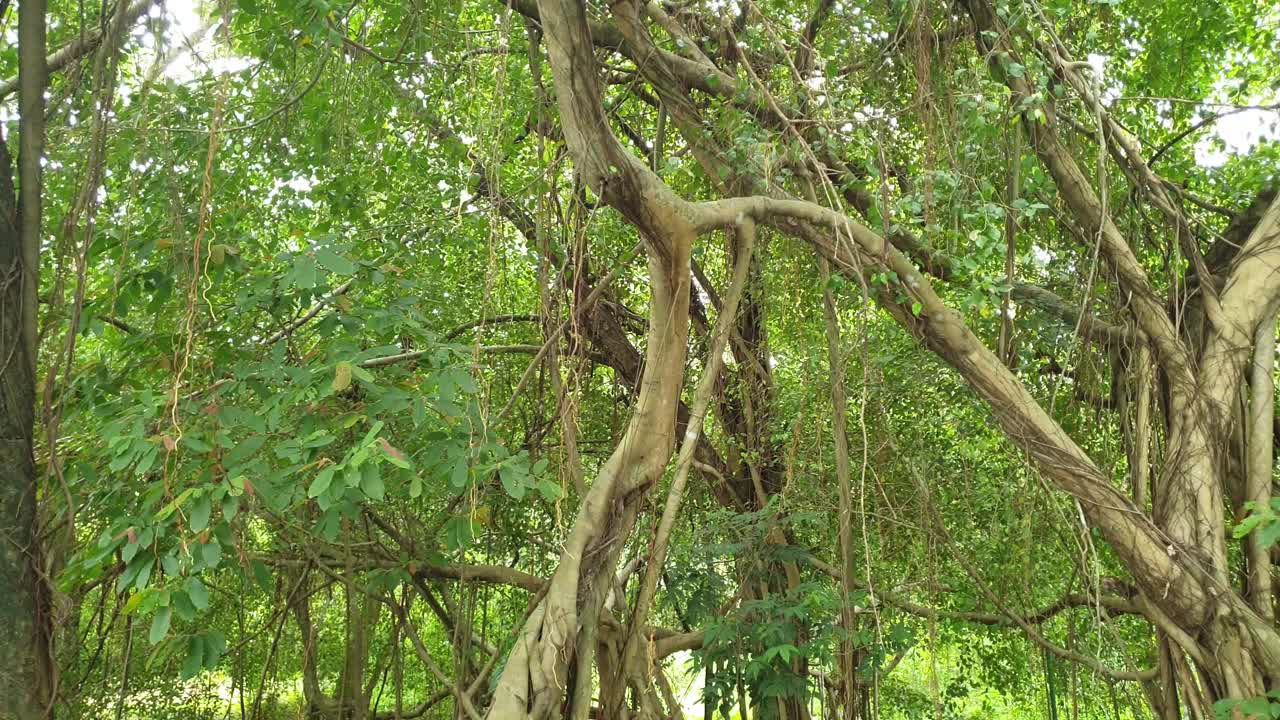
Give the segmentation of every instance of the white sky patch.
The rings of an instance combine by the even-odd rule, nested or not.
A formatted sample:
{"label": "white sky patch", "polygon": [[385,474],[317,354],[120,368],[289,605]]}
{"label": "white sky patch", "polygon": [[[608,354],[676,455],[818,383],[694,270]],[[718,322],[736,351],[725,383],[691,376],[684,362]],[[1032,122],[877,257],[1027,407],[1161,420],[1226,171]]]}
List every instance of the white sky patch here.
{"label": "white sky patch", "polygon": [[[1215,167],[1223,165],[1234,155],[1247,154],[1262,141],[1280,139],[1280,110],[1249,109],[1222,117],[1213,123],[1213,131],[1204,133],[1195,146],[1196,162],[1202,166]],[[1214,138],[1222,142],[1222,147],[1213,142]]]}
{"label": "white sky patch", "polygon": [[736,14],[740,11],[736,0],[709,0],[708,5],[708,9],[714,12],[722,13],[727,12]]}
{"label": "white sky patch", "polygon": [[[169,26],[165,27],[161,77],[180,84],[188,84],[207,73],[215,75],[240,72],[254,64],[252,59],[228,54],[226,49],[215,37],[219,31],[219,22],[207,14],[208,4],[201,0],[189,0],[150,8],[149,16],[154,19],[164,18]],[[141,25],[133,32],[143,51],[139,56],[140,67],[148,68],[155,62],[158,49],[155,35]]]}
{"label": "white sky patch", "polygon": [[285,182],[281,183],[281,186],[287,187],[297,193],[306,193],[311,191],[315,183],[315,178],[296,176]]}
{"label": "white sky patch", "polygon": [[1100,78],[1105,76],[1107,57],[1104,55],[1094,53],[1090,53],[1087,58],[1088,62],[1093,69],[1095,76]]}
{"label": "white sky patch", "polygon": [[1047,266],[1053,260],[1055,256],[1053,252],[1037,245],[1032,247],[1031,256],[1034,263],[1040,266]]}

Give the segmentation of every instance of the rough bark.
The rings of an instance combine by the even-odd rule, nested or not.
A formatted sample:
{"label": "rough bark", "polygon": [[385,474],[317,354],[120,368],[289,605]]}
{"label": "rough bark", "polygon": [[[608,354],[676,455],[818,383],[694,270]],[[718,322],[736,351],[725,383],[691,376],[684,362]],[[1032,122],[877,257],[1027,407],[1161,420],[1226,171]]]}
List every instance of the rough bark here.
{"label": "rough bark", "polygon": [[[1188,344],[1173,327],[1129,246],[1057,133],[1056,109],[1051,102],[1042,110],[1027,107],[1021,120],[1034,148],[1079,224],[1095,230],[1099,250],[1128,295],[1133,318],[1152,343],[1156,358],[1167,377],[1166,422],[1168,444],[1153,512],[1158,531],[1167,537],[1168,553],[1187,571],[1182,583],[1169,586],[1171,594],[1198,585],[1208,605],[1188,615],[1186,605],[1171,603],[1153,587],[1143,584],[1147,598],[1166,615],[1166,631],[1189,640],[1183,650],[1197,657],[1200,668],[1213,681],[1205,686],[1211,696],[1248,697],[1259,695],[1280,674],[1280,633],[1231,586],[1225,539],[1224,488],[1228,486],[1233,436],[1240,432],[1239,396],[1259,325],[1272,311],[1280,290],[1280,203],[1275,202],[1263,213],[1227,269],[1220,293],[1197,247],[1188,242],[1185,222],[1169,200],[1165,183],[1142,162],[1132,139],[1110,119],[1094,94],[1079,79],[1060,47],[1038,46],[1098,120],[1100,145],[1120,160],[1127,175],[1170,220],[1171,228],[1196,274],[1205,313],[1204,341]],[[1015,101],[1027,101],[1035,94],[1025,79],[1004,74],[1001,57],[1019,61],[1018,31],[1004,24],[987,0],[966,1],[975,23],[978,49],[1013,92]],[[1141,582],[1141,572],[1129,565]]]}
{"label": "rough bark", "polygon": [[29,0],[19,5],[20,119],[20,197],[15,193],[11,161],[4,139],[0,137],[0,656],[6,659],[0,671],[0,718],[22,720],[44,716],[52,706],[55,678],[49,632],[48,602],[39,537],[36,471],[33,458],[36,345],[36,306],[41,210],[40,159],[44,140],[45,30],[45,5],[39,0]]}
{"label": "rough bark", "polygon": [[[1249,411],[1247,482],[1246,495],[1259,509],[1270,506],[1274,456],[1273,427],[1275,392],[1273,374],[1275,363],[1276,341],[1276,316],[1274,311],[1258,326],[1250,378],[1251,391]],[[1249,596],[1251,604],[1262,620],[1274,624],[1275,616],[1272,588],[1270,549],[1262,544],[1256,532],[1248,538]]]}
{"label": "rough bark", "polygon": [[[641,642],[652,639],[643,637],[648,621],[650,608],[656,594],[658,582],[666,559],[672,531],[684,498],[684,493],[694,460],[707,411],[721,371],[725,346],[737,317],[737,312],[752,261],[756,230],[753,223],[745,221],[736,228],[739,236],[738,253],[729,290],[726,294],[709,343],[702,376],[699,381],[690,412],[690,419],[682,441],[666,503],[653,542],[638,595],[629,621],[627,635],[621,654],[624,671],[642,687],[650,686],[653,676],[650,658],[641,654]],[[616,703],[622,683],[615,683],[612,689]]]}
{"label": "rough bark", "polygon": [[24,337],[23,263],[17,223],[17,213],[7,149],[0,143],[0,326],[0,657],[6,658],[0,670],[0,719],[26,720],[42,717],[43,700],[38,668],[40,664],[37,647],[40,604],[36,520],[36,474],[33,456],[34,384],[30,351]]}
{"label": "rough bark", "polygon": [[[626,153],[611,133],[603,109],[585,8],[570,0],[543,0],[539,5],[566,143],[585,184],[632,223],[645,239],[649,258],[651,295],[647,357],[635,410],[619,445],[600,470],[582,502],[543,600],[528,619],[500,677],[488,718],[548,718],[561,707],[574,655],[594,652],[594,643],[579,643],[582,621],[594,621],[610,586],[622,544],[634,523],[638,500],[660,476],[673,450],[676,410],[682,385],[688,323],[690,250],[695,228],[682,211],[684,205],[647,167]],[[590,695],[572,698],[577,707],[590,702]]]}
{"label": "rough bark", "polygon": [[[1203,352],[1186,346],[1133,252],[1052,125],[1028,117],[1024,123],[1032,144],[1078,223],[1096,233],[1102,256],[1129,297],[1131,314],[1172,389],[1166,408],[1170,431],[1155,519],[1112,485],[1112,479],[1057,424],[1019,380],[965,326],[959,314],[944,304],[918,269],[888,241],[839,212],[786,198],[756,197],[692,205],[671,197],[667,188],[632,169],[633,160],[621,158],[599,107],[590,43],[593,34],[600,45],[631,54],[701,163],[714,168],[716,148],[707,144],[690,91],[741,98],[767,127],[788,129],[786,116],[770,98],[751,98],[753,89],[710,67],[706,57],[674,55],[643,43],[629,4],[614,5],[617,25],[587,21],[580,9],[561,2],[541,2],[537,10],[547,31],[569,150],[592,187],[651,239],[669,210],[703,230],[751,217],[809,241],[842,272],[859,273],[871,267],[894,271],[903,286],[876,299],[904,327],[949,364],[983,397],[1012,443],[1026,452],[1050,481],[1079,500],[1091,524],[1098,528],[1137,580],[1148,616],[1198,662],[1211,657],[1231,658],[1205,670],[1231,692],[1258,686],[1258,669],[1272,677],[1278,656],[1277,634],[1222,582],[1226,569],[1217,442],[1230,426],[1225,401],[1238,391],[1261,311],[1242,300],[1252,293],[1269,300],[1280,291],[1280,277],[1270,272],[1280,258],[1280,229],[1272,210],[1264,214],[1232,267],[1212,316],[1231,322],[1214,322]],[[984,2],[969,3],[979,30],[992,28],[996,18]],[[828,158],[824,147],[816,176],[843,172],[837,158]],[[1154,181],[1132,162],[1126,170],[1149,185]],[[1132,332],[1099,326],[1121,340]],[[858,195],[854,207],[871,206],[871,199]],[[1016,96],[1030,89],[1011,82]],[[666,260],[661,246],[654,254]]]}
{"label": "rough bark", "polygon": [[[45,58],[45,62],[50,73],[61,71],[69,65],[91,53],[102,43],[105,24],[101,27],[92,28]],[[123,24],[130,25],[138,20],[155,4],[156,0],[136,0],[126,8],[123,18]],[[19,89],[20,77],[14,77],[0,81],[0,101]],[[45,56],[42,48],[41,57]]]}

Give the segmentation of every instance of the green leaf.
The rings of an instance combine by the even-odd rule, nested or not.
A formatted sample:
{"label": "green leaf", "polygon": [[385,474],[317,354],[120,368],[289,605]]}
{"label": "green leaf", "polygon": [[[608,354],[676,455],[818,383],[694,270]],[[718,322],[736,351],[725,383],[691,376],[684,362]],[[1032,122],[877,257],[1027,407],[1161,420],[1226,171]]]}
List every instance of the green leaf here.
{"label": "green leaf", "polygon": [[526,476],[522,468],[516,465],[509,464],[503,466],[499,472],[502,485],[507,494],[516,500],[520,500],[524,497],[527,487],[526,482]]}
{"label": "green leaf", "polygon": [[360,444],[360,447],[367,447],[374,442],[378,434],[385,425],[385,421],[380,420],[375,421],[367,432]]}
{"label": "green leaf", "polygon": [[147,587],[154,568],[154,562],[150,556],[140,556],[137,559],[142,561],[134,584],[135,589],[141,590]]}
{"label": "green leaf", "polygon": [[253,560],[251,564],[254,580],[264,592],[271,592],[273,585],[272,575],[264,562],[260,560]]}
{"label": "green leaf", "polygon": [[330,485],[338,466],[334,465],[329,465],[322,469],[311,484],[307,493],[309,498],[314,498],[318,497],[326,492]]}
{"label": "green leaf", "polygon": [[1274,545],[1280,540],[1280,522],[1273,521],[1260,528],[1257,532],[1257,538],[1260,545],[1264,548],[1269,548]]}
{"label": "green leaf", "polygon": [[474,524],[468,515],[452,517],[446,524],[444,528],[446,548],[452,551],[463,548],[470,544],[474,538]]}
{"label": "green leaf", "polygon": [[202,545],[200,550],[203,561],[206,568],[212,568],[216,567],[220,560],[222,555],[221,545],[215,541]]}
{"label": "green leaf", "polygon": [[134,470],[136,476],[140,477],[145,476],[150,469],[154,466],[159,454],[159,445],[152,445],[143,455]]}
{"label": "green leaf", "polygon": [[196,635],[189,639],[187,653],[181,668],[181,679],[185,681],[194,677],[200,673],[204,666],[204,642],[202,636]]}
{"label": "green leaf", "polygon": [[372,462],[364,465],[362,469],[360,486],[363,493],[371,499],[379,501],[385,499],[385,487],[380,468],[378,464]]}
{"label": "green leaf", "polygon": [[249,437],[237,444],[235,448],[224,457],[223,464],[229,467],[240,463],[248,458],[259,450],[264,444],[267,438],[263,435],[255,435]]}
{"label": "green leaf", "polygon": [[315,258],[303,253],[295,258],[290,278],[294,287],[301,289],[315,289],[317,281],[317,267]]}
{"label": "green leaf", "polygon": [[235,518],[238,513],[239,498],[233,495],[230,495],[223,500],[222,507],[222,514],[225,521],[230,522]]}
{"label": "green leaf", "polygon": [[205,670],[213,670],[216,666],[226,649],[226,643],[225,636],[220,632],[215,630],[204,634],[204,642],[205,646],[204,659]]}
{"label": "green leaf", "polygon": [[208,591],[199,578],[192,577],[187,580],[186,587],[187,595],[196,609],[202,611],[207,609],[210,603]]}
{"label": "green leaf", "polygon": [[181,493],[172,501],[164,506],[161,510],[157,512],[155,516],[157,520],[165,520],[193,494],[195,493],[196,488],[188,488]]}
{"label": "green leaf", "polygon": [[212,506],[209,496],[206,494],[197,499],[191,508],[191,512],[189,518],[189,527],[192,532],[200,532],[208,527]]}
{"label": "green leaf", "polygon": [[196,436],[187,434],[182,436],[182,444],[195,452],[202,454],[207,453],[213,450],[213,446]]}
{"label": "green leaf", "polygon": [[180,564],[175,554],[171,551],[170,553],[164,556],[161,560],[162,569],[167,577],[176,577],[180,575]]}
{"label": "green leaf", "polygon": [[465,455],[455,461],[450,474],[450,483],[455,489],[460,490],[464,489],[468,483],[468,462]]}
{"label": "green leaf", "polygon": [[186,592],[178,592],[172,596],[171,603],[179,619],[188,622],[195,620],[198,611],[188,596]]}
{"label": "green leaf", "polygon": [[537,482],[537,488],[543,497],[548,502],[555,502],[561,497],[562,491],[560,485],[548,479],[543,478]]}
{"label": "green leaf", "polygon": [[122,559],[125,563],[129,563],[137,554],[141,546],[137,540],[133,540],[125,545],[122,551]]}
{"label": "green leaf", "polygon": [[331,272],[341,275],[348,275],[353,274],[356,270],[356,265],[350,260],[329,248],[318,248],[315,253],[315,258],[319,265]]}
{"label": "green leaf", "polygon": [[411,480],[409,490],[410,497],[416,499],[422,494],[423,486],[421,478],[415,475]]}
{"label": "green leaf", "polygon": [[167,606],[159,609],[153,617],[149,632],[149,638],[150,644],[154,645],[158,643],[166,637],[169,631],[172,617],[172,608]]}

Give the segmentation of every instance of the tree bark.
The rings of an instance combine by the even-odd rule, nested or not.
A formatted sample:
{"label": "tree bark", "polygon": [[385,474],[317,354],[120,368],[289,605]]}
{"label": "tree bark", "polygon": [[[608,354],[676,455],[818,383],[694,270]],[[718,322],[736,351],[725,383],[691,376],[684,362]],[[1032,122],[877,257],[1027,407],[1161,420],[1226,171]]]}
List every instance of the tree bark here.
{"label": "tree bark", "polygon": [[847,402],[839,323],[834,298],[829,283],[830,273],[827,259],[819,258],[820,272],[824,286],[823,300],[830,379],[830,394],[832,405],[832,427],[836,478],[839,490],[838,546],[840,551],[842,595],[841,610],[841,625],[846,637],[841,641],[840,660],[842,679],[843,719],[850,720],[857,718],[862,705],[856,651],[853,638],[858,623],[852,598],[855,588],[854,575],[856,571],[853,544],[853,502],[847,428]]}
{"label": "tree bark", "polygon": [[[1275,364],[1277,316],[1274,311],[1258,326],[1251,375],[1246,495],[1261,509],[1270,506],[1274,456],[1274,441],[1272,433],[1275,393],[1273,374]],[[1262,620],[1274,625],[1275,615],[1272,588],[1270,549],[1262,544],[1257,533],[1251,533],[1248,538],[1249,596],[1251,604]]]}
{"label": "tree bark", "polygon": [[36,495],[36,475],[33,454],[34,388],[30,349],[25,338],[24,305],[22,289],[24,273],[7,149],[0,143],[3,176],[0,180],[0,657],[6,658],[0,668],[0,720],[33,720],[42,716],[45,703],[42,672],[45,660],[40,657],[41,611]]}
{"label": "tree bark", "polygon": [[[639,499],[660,477],[674,447],[676,410],[682,385],[688,323],[690,249],[696,229],[682,211],[683,203],[643,164],[626,153],[611,133],[603,106],[584,6],[571,0],[543,0],[539,5],[566,143],[586,184],[641,232],[649,255],[651,297],[647,357],[636,408],[619,445],[600,470],[579,509],[545,598],[527,621],[501,675],[487,718],[548,718],[561,707],[574,655],[594,653],[594,642],[579,642],[583,621],[594,621],[610,587],[621,546],[634,524]],[[576,705],[591,702],[589,696],[573,698]],[[591,664],[578,660],[579,671]]]}
{"label": "tree bark", "polygon": [[41,0],[24,0],[19,6],[20,197],[15,193],[11,161],[4,139],[0,137],[0,657],[6,658],[0,672],[0,720],[28,720],[52,714],[55,673],[50,642],[49,601],[40,545],[36,470],[33,457],[35,388],[38,264],[41,221],[41,158],[44,136],[45,36],[45,6]]}

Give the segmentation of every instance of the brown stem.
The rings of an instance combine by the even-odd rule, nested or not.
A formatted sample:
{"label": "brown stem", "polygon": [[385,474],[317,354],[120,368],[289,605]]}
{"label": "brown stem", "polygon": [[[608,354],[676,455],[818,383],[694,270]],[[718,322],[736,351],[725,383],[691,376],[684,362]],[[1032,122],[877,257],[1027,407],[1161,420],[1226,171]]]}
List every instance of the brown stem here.
{"label": "brown stem", "polygon": [[[1271,431],[1274,418],[1274,372],[1276,348],[1276,313],[1274,309],[1259,326],[1256,335],[1251,372],[1251,392],[1248,423],[1246,496],[1261,510],[1270,507],[1274,456],[1274,445]],[[1254,609],[1262,619],[1274,625],[1275,615],[1272,593],[1270,550],[1260,539],[1258,532],[1248,534],[1249,599]]]}
{"label": "brown stem", "polygon": [[622,656],[627,663],[637,662],[641,631],[646,625],[651,604],[656,594],[658,581],[667,555],[672,530],[680,509],[704,421],[723,363],[723,355],[748,278],[756,232],[754,222],[745,219],[736,229],[738,236],[737,256],[730,285],[725,295],[713,331],[703,372],[696,389],[685,434],[682,441],[665,507],[653,539],[653,544],[630,623],[630,628]]}
{"label": "brown stem", "polygon": [[839,548],[841,560],[840,575],[843,591],[841,606],[841,620],[846,636],[841,645],[841,669],[845,719],[854,717],[857,703],[857,672],[854,640],[858,621],[854,611],[853,601],[855,569],[855,554],[853,546],[853,501],[850,459],[847,432],[847,402],[839,323],[833,294],[829,283],[830,273],[828,260],[819,256],[820,276],[823,283],[823,301],[830,380],[830,394],[832,406],[832,427],[836,474],[839,491]]}

